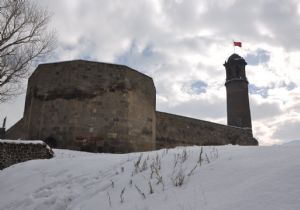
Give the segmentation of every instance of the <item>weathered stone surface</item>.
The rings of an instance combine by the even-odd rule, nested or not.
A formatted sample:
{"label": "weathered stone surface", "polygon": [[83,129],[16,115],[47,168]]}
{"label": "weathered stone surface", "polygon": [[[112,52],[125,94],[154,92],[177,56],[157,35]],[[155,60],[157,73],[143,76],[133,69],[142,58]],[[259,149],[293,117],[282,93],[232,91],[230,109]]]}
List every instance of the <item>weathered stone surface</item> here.
{"label": "weathered stone surface", "polygon": [[4,139],[5,137],[5,128],[0,128],[0,139]]}
{"label": "weathered stone surface", "polygon": [[228,126],[195,119],[161,112],[156,112],[157,128],[156,137],[156,141],[157,149],[188,145],[224,145],[228,144],[251,145],[258,145],[257,140],[253,138],[251,130]]}
{"label": "weathered stone surface", "polygon": [[[81,150],[95,152],[104,152],[121,153],[151,150],[158,148],[182,145],[202,145],[229,144],[254,145],[258,142],[253,139],[251,129],[242,129],[164,113],[156,112],[156,89],[151,78],[126,66],[79,60],[39,65],[29,79],[23,118],[6,132],[6,138],[13,139],[41,139],[54,148]],[[243,94],[249,94],[243,90]]]}
{"label": "weathered stone surface", "polygon": [[26,141],[25,140],[23,144],[22,141],[21,141],[5,140],[7,141],[0,141],[0,170],[1,170],[14,164],[34,159],[48,159],[53,157],[53,152],[49,146],[44,143],[39,141],[36,143],[30,143]]}
{"label": "weathered stone surface", "polygon": [[[6,134],[5,138],[14,139],[25,139],[27,135],[26,134],[26,126],[25,128],[26,124],[24,122],[24,118],[23,118],[20,120],[13,126],[8,130],[6,131],[5,136]],[[3,137],[2,139],[4,139]]]}
{"label": "weathered stone surface", "polygon": [[245,60],[240,56],[236,54],[232,54],[228,59],[228,60],[224,65],[226,69],[226,82],[225,82],[227,97],[227,124],[233,126],[252,129],[251,117],[249,101],[248,90],[248,81],[246,76],[245,67],[247,64]]}
{"label": "weathered stone surface", "polygon": [[21,122],[7,131],[7,138],[38,139],[43,139],[47,143],[53,147],[99,152],[126,152],[150,150],[155,149],[155,89],[152,78],[142,74],[126,66],[78,60],[74,61],[39,65],[35,72],[29,77],[25,107],[24,116]]}

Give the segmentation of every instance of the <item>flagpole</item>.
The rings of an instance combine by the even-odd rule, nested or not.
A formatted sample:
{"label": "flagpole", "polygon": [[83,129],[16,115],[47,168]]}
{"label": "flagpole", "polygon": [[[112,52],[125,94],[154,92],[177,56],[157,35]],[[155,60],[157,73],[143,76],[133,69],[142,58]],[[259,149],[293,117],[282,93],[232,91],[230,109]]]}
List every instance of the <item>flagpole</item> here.
{"label": "flagpole", "polygon": [[234,48],[234,52],[235,54],[235,49],[234,40],[232,40],[233,48]]}

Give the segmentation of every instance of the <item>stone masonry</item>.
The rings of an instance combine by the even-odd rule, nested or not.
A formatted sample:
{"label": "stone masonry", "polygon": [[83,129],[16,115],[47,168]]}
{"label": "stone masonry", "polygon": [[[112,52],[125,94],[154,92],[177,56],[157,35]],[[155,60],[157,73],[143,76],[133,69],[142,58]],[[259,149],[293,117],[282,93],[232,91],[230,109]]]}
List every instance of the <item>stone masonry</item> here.
{"label": "stone masonry", "polygon": [[236,54],[232,54],[224,64],[226,71],[226,82],[225,82],[227,97],[227,124],[233,126],[252,129],[250,108],[248,92],[248,81],[246,75],[245,67],[247,64],[245,60],[240,56]]}
{"label": "stone masonry", "polygon": [[39,65],[35,72],[30,77],[28,83],[24,114],[23,118],[17,124],[7,131],[7,138],[12,139],[39,139],[43,140],[52,147],[99,152],[125,152],[151,150],[155,149],[155,89],[152,78],[151,78],[125,66],[78,60],[76,61]]}
{"label": "stone masonry", "polygon": [[5,128],[0,128],[0,139],[4,139],[5,137]]}
{"label": "stone masonry", "polygon": [[48,64],[41,64],[29,78],[23,118],[6,132],[6,139],[41,139],[52,147],[97,152],[106,152],[121,153],[143,151],[183,145],[216,145],[227,144],[255,145],[259,143],[252,137],[252,130],[218,124],[169,114],[156,111],[156,91],[152,78],[126,66],[79,60]]}
{"label": "stone masonry", "polygon": [[43,142],[41,141],[22,141],[18,140],[14,141],[15,140],[0,140],[0,170],[1,170],[14,164],[34,159],[48,159],[53,157],[53,152],[50,147]]}
{"label": "stone masonry", "polygon": [[170,148],[175,147],[179,145],[223,145],[227,144],[250,145],[257,145],[257,141],[252,137],[252,133],[248,129],[244,129],[236,127],[219,124],[201,120],[160,112],[157,112],[156,118],[157,122],[156,141],[156,145],[158,149],[165,148]]}

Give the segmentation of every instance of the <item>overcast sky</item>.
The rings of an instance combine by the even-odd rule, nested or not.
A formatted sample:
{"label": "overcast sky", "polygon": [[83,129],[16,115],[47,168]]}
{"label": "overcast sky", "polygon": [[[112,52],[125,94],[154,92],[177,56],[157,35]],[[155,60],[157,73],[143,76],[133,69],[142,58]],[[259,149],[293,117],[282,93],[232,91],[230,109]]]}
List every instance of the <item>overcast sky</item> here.
{"label": "overcast sky", "polygon": [[[36,0],[42,7],[46,7],[53,15],[50,26],[56,30],[58,37],[57,49],[44,60],[48,62],[81,59],[124,64],[153,77],[157,92],[157,110],[211,121],[226,124],[226,92],[224,84],[225,76],[224,62],[233,52],[232,40],[241,41],[244,47],[235,50],[247,61],[246,71],[249,82],[250,102],[254,135],[258,138],[261,145],[275,144],[300,139],[300,2],[296,0],[253,0],[249,1],[225,0],[73,0]],[[24,106],[24,95],[21,95],[12,102],[0,105],[0,119],[8,116],[8,127],[12,125],[22,117]]]}

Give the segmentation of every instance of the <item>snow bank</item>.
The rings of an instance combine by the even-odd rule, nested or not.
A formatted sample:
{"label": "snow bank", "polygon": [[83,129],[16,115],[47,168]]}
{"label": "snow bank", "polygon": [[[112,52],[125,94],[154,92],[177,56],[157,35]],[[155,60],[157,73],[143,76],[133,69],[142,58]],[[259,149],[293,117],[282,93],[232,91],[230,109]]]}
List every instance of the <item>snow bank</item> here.
{"label": "snow bank", "polygon": [[[235,209],[254,210],[300,209],[299,195],[300,191],[300,146],[286,147],[281,146],[263,147],[217,146],[219,147],[204,147],[201,155],[201,147],[190,147],[141,153],[119,154],[94,154],[63,150],[55,150],[55,158],[48,160],[34,160],[12,166],[0,172],[0,209],[7,210],[30,210],[34,209],[41,210],[45,209],[54,210],[62,209],[73,210],[115,209],[134,210],[164,210],[168,209],[177,210],[230,210]],[[176,187],[176,181],[179,176],[184,176],[182,185]]]}
{"label": "snow bank", "polygon": [[0,143],[4,143],[17,144],[45,144],[43,141],[37,140],[32,141],[28,140],[4,140],[0,139]]}

